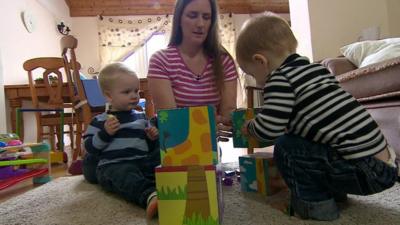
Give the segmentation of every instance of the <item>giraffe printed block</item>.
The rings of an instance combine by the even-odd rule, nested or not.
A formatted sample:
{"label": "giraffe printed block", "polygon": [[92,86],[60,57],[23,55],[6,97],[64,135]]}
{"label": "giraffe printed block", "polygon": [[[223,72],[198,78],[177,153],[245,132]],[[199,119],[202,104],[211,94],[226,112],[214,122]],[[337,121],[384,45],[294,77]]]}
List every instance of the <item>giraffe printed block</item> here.
{"label": "giraffe printed block", "polygon": [[215,117],[214,112],[214,108],[210,106],[200,106],[198,107],[192,107],[176,109],[162,110],[158,111],[158,121],[160,148],[161,162],[161,166],[177,166],[200,165],[214,165],[218,163]]}
{"label": "giraffe printed block", "polygon": [[221,186],[220,178],[214,165],[206,166],[188,166],[156,167],[156,184],[158,200],[158,207],[159,225],[165,225],[201,224],[208,225],[217,225],[221,224],[223,206],[222,201]]}

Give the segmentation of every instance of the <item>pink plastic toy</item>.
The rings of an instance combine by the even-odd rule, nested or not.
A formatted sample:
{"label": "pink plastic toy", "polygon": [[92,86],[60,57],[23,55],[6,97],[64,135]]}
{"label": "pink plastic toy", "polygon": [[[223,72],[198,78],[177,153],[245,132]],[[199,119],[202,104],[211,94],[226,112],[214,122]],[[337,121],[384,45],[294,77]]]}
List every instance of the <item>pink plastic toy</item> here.
{"label": "pink plastic toy", "polygon": [[23,141],[17,140],[11,140],[6,144],[9,146],[16,146],[24,144],[21,142]]}

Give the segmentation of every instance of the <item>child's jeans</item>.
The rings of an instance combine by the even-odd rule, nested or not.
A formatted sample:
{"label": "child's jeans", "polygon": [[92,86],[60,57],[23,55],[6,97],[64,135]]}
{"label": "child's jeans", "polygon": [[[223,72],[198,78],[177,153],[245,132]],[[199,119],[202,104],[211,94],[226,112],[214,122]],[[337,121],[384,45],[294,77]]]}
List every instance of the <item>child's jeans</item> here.
{"label": "child's jeans", "polygon": [[98,182],[105,190],[119,194],[125,199],[135,203],[141,207],[146,208],[148,195],[156,191],[155,182],[155,169],[160,163],[160,155],[159,151],[152,151],[147,158],[139,160],[107,164],[97,168],[97,176]]}
{"label": "child's jeans", "polygon": [[334,199],[335,196],[342,196],[346,194],[367,195],[377,193],[389,188],[395,184],[397,177],[397,169],[373,157],[367,157],[351,160],[345,160],[338,156],[335,150],[325,145],[315,143],[294,135],[285,135],[276,140],[274,151],[274,158],[278,168],[291,191],[291,205],[296,213],[305,219],[328,220],[333,220],[339,218],[339,211]]}
{"label": "child's jeans", "polygon": [[83,159],[83,164],[82,168],[84,177],[88,182],[93,184],[97,184],[98,182],[97,178],[96,173],[97,166],[100,160],[99,156],[88,153],[86,153]]}
{"label": "child's jeans", "polygon": [[114,163],[101,166],[97,168],[97,178],[100,185],[106,190],[118,194],[127,200],[135,203],[141,207],[145,208],[147,204],[147,199],[150,194],[156,191],[155,184],[155,178],[154,167],[157,165],[151,166],[138,165],[138,163],[130,161],[125,161],[127,162]]}

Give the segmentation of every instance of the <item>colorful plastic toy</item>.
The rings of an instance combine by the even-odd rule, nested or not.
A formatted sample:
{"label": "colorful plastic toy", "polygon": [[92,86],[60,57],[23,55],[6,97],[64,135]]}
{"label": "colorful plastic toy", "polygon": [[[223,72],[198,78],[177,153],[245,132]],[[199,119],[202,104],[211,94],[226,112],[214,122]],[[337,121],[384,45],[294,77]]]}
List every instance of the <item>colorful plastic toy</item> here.
{"label": "colorful plastic toy", "polygon": [[[26,144],[19,144],[21,145],[9,146],[0,148],[0,190],[4,189],[26,179],[33,178],[33,183],[38,184],[45,183],[51,180],[50,173],[50,155],[49,153],[50,149],[49,145],[44,143]],[[18,156],[23,153],[24,153],[25,149],[30,149],[32,153],[32,158],[28,159],[23,159]],[[28,169],[19,167],[22,165],[29,165]],[[7,156],[9,155],[16,155],[14,156]]]}
{"label": "colorful plastic toy", "polygon": [[232,186],[233,184],[233,179],[230,177],[224,177],[226,178],[222,178],[222,181],[225,186]]}
{"label": "colorful plastic toy", "polygon": [[18,146],[23,144],[22,141],[18,140],[10,140],[7,144],[7,146]]}

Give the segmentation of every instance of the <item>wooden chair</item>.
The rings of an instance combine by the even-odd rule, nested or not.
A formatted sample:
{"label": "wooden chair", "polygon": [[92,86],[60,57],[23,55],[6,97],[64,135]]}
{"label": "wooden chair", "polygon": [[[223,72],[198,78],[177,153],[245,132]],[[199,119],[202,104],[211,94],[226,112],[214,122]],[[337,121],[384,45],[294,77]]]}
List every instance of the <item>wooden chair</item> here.
{"label": "wooden chair", "polygon": [[77,46],[77,39],[70,35],[66,35],[60,40],[63,63],[65,67],[65,71],[70,95],[72,102],[73,108],[76,115],[80,122],[77,127],[76,146],[73,150],[72,160],[75,161],[82,152],[81,146],[82,140],[82,135],[86,129],[94,115],[101,113],[105,111],[105,106],[99,107],[91,107],[88,103],[83,84],[81,80],[79,71],[81,67],[76,59],[75,50]]}
{"label": "wooden chair", "polygon": [[[52,57],[43,57],[41,58],[36,58],[30,59],[24,62],[23,67],[28,73],[29,84],[32,100],[33,109],[36,109],[35,114],[37,125],[37,142],[42,142],[45,137],[49,139],[52,151],[56,149],[55,142],[55,136],[58,135],[58,141],[62,142],[64,133],[59,132],[62,123],[62,115],[64,118],[64,123],[70,127],[68,132],[71,138],[71,143],[74,144],[73,125],[77,121],[71,113],[63,113],[64,116],[58,110],[71,109],[72,105],[69,102],[69,98],[65,98],[66,94],[64,93],[69,91],[63,81],[63,73],[61,72],[64,68],[64,63],[62,58]],[[39,99],[36,91],[36,87],[42,85],[43,85],[48,95],[48,99]],[[55,109],[59,112],[48,113]],[[38,80],[42,80],[42,84],[37,84]],[[48,126],[48,133],[43,129]],[[47,113],[40,112],[40,110],[46,111],[47,108]],[[58,149],[62,151],[64,149]]]}

